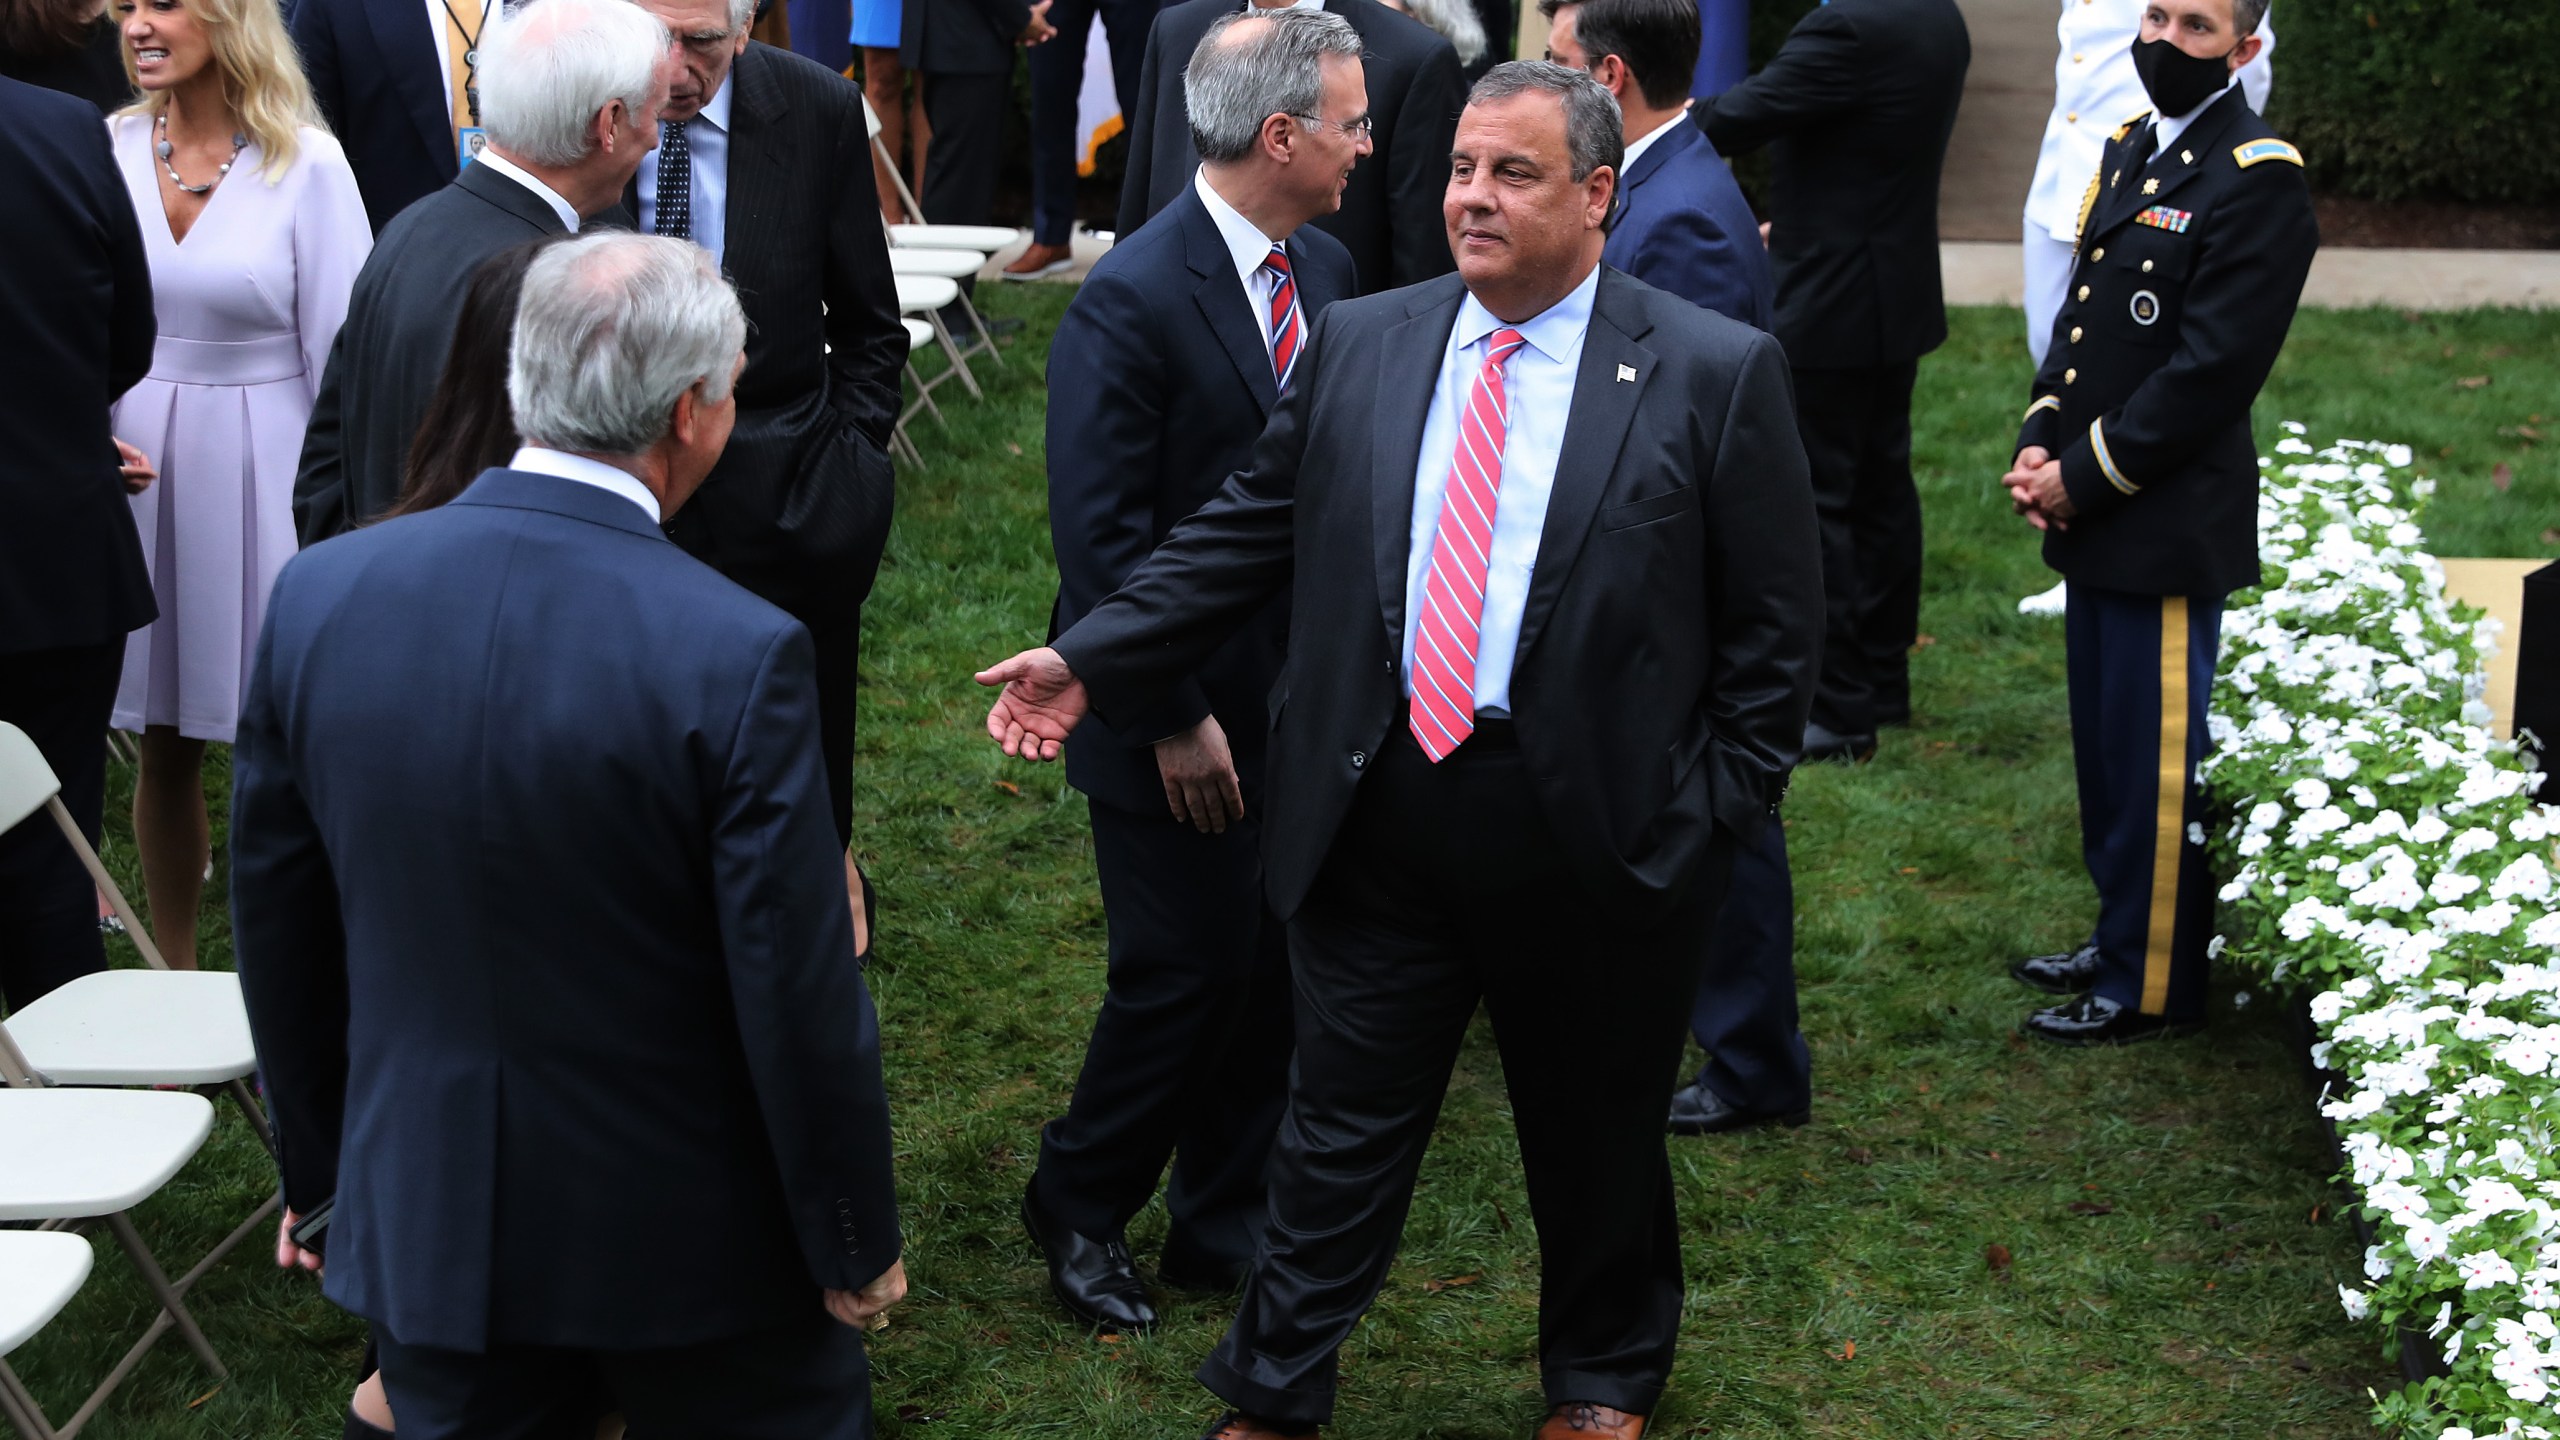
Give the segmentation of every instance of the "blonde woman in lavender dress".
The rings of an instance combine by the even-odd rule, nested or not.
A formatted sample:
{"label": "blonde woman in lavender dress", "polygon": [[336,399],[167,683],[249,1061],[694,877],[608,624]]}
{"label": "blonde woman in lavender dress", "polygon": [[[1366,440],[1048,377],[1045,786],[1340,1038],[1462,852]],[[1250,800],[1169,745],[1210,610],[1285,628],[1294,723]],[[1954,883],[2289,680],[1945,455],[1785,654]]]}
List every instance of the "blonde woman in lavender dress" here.
{"label": "blonde woman in lavender dress", "polygon": [[134,818],[155,940],[172,966],[191,967],[210,840],[200,772],[206,743],[232,740],[241,690],[274,576],[296,548],[289,501],[307,417],[372,232],[342,149],[322,127],[274,0],[113,0],[139,101],[105,122],[145,237],[160,328],[152,371],[116,405],[117,434],[157,461],[161,483],[132,501],[161,616],[129,643],[113,723],[142,735]]}

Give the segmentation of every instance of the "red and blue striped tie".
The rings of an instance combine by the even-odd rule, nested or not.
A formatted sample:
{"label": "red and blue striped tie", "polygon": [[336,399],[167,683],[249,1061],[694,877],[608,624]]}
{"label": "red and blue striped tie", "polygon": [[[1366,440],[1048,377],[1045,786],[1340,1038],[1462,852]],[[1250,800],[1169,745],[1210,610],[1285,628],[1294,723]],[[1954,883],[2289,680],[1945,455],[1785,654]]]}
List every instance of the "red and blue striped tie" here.
{"label": "red and blue striped tie", "polygon": [[1275,241],[1261,268],[1272,275],[1272,284],[1266,319],[1277,386],[1282,392],[1287,389],[1296,359],[1303,342],[1303,321],[1298,306],[1293,271],[1282,244]]}
{"label": "red and blue striped tie", "polygon": [[1426,756],[1436,764],[1472,734],[1478,641],[1507,429],[1504,366],[1525,340],[1517,330],[1506,328],[1494,331],[1463,415],[1432,553],[1414,652],[1409,727]]}

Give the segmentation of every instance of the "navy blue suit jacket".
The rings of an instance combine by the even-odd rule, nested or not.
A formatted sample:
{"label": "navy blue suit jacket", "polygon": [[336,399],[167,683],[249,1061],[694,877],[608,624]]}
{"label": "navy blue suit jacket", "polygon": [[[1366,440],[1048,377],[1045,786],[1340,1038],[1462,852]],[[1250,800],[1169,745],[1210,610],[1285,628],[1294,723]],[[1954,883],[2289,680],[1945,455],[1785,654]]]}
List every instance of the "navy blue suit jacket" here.
{"label": "navy blue suit jacket", "polygon": [[[1244,467],[1279,395],[1257,305],[1240,281],[1223,238],[1196,190],[1187,185],[1163,210],[1100,259],[1061,319],[1048,358],[1056,398],[1047,410],[1051,532],[1061,580],[1051,634],[1061,633],[1117,589],[1175,526],[1214,497],[1231,473]],[[1269,694],[1287,650],[1287,607],[1275,601],[1155,704],[1107,723],[1090,716],[1066,746],[1067,779],[1088,795],[1141,813],[1160,814],[1166,802],[1151,746],[1216,714],[1253,807],[1257,807]],[[1355,265],[1342,243],[1309,224],[1287,240],[1308,336],[1325,307],[1356,292]]]}
{"label": "navy blue suit jacket", "polygon": [[156,605],[110,432],[111,404],[150,370],[156,344],[155,304],[143,233],[93,104],[0,77],[0,190],[9,212],[0,222],[0,372],[0,542],[0,654],[103,644],[155,619]]}
{"label": "navy blue suit jacket", "polygon": [[233,906],[240,975],[281,1141],[287,1202],[302,1211],[335,1194],[326,1292],[412,1344],[475,1351],[496,1343],[625,1350],[701,1343],[815,1315],[821,1288],[858,1289],[900,1254],[875,1015],[858,967],[821,762],[811,642],[802,626],[682,552],[630,501],[571,480],[493,469],[447,507],[360,530],[295,557],[276,582],[234,750]]}
{"label": "navy blue suit jacket", "polygon": [[[324,118],[343,146],[377,235],[402,209],[451,182],[458,170],[448,100],[448,84],[425,8],[418,0],[293,0],[287,22]],[[479,4],[456,5],[464,18],[477,17]]]}
{"label": "navy blue suit jacket", "polygon": [[1674,123],[1625,171],[1621,186],[1624,207],[1610,231],[1603,254],[1604,262],[1698,305],[1765,331],[1774,323],[1774,288],[1770,261],[1754,215],[1731,172],[1710,141],[1694,125]]}

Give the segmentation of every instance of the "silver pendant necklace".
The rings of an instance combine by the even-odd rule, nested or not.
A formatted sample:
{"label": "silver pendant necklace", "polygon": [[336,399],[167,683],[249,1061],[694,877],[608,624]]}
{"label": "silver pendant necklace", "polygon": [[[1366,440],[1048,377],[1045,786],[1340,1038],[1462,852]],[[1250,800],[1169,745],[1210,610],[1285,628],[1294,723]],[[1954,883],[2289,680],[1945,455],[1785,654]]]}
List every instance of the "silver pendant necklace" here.
{"label": "silver pendant necklace", "polygon": [[248,142],[246,134],[235,132],[232,138],[231,157],[223,162],[214,178],[200,185],[190,185],[182,179],[172,163],[173,147],[167,136],[167,118],[165,112],[157,118],[156,152],[170,181],[182,192],[195,195],[205,195],[227,175]]}

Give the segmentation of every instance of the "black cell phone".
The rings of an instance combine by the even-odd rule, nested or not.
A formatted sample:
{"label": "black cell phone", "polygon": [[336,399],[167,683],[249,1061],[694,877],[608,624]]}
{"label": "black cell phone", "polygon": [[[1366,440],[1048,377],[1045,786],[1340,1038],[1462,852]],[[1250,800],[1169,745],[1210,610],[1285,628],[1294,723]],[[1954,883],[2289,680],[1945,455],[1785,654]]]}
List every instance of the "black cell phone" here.
{"label": "black cell phone", "polygon": [[333,1217],[334,1196],[315,1207],[310,1213],[299,1216],[287,1233],[293,1243],[313,1253],[325,1256],[327,1230]]}

